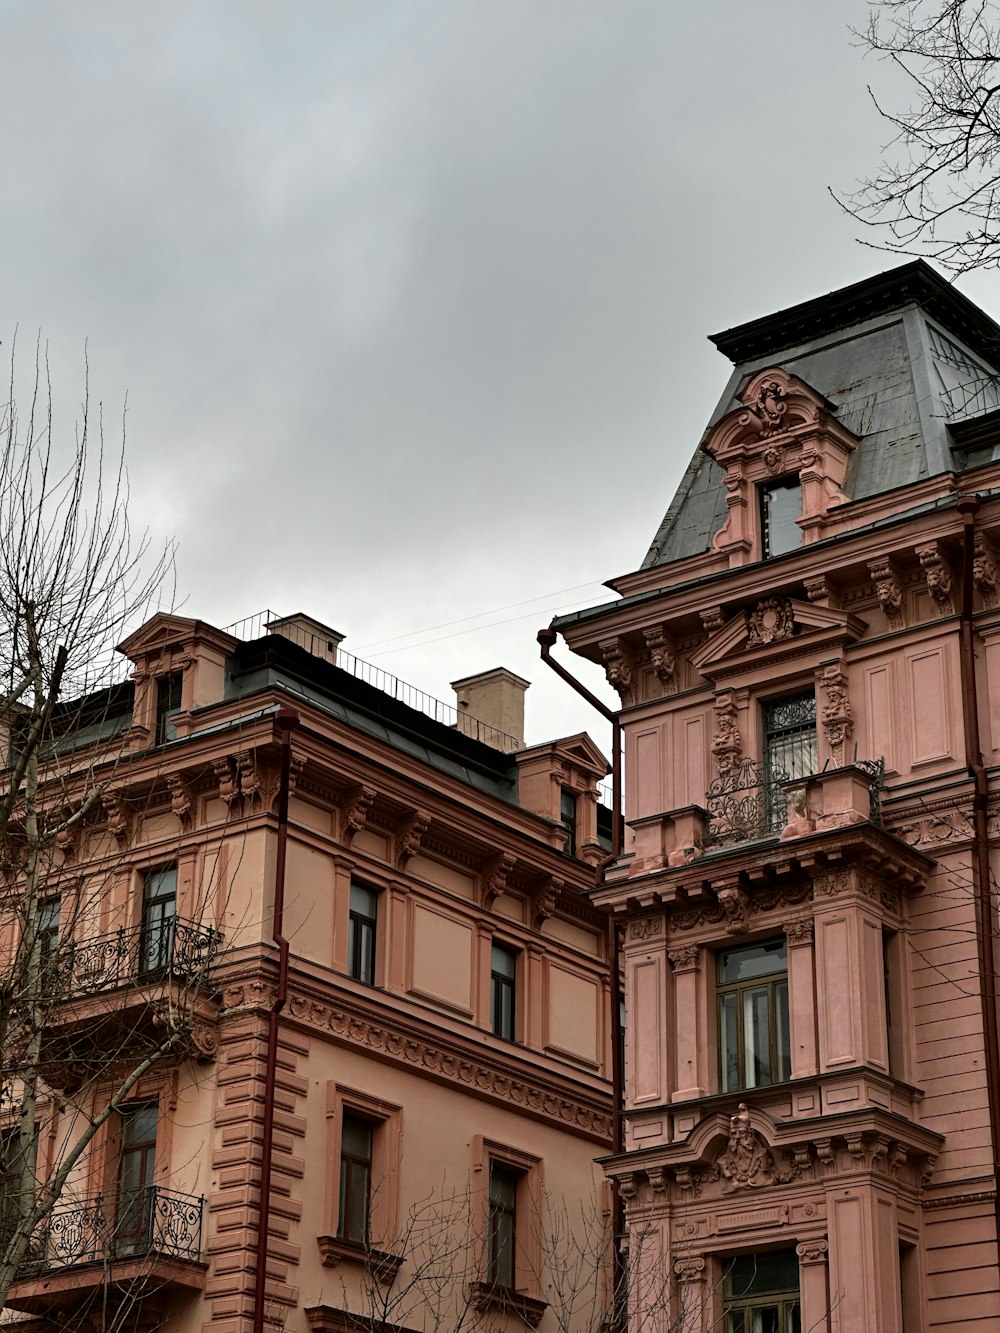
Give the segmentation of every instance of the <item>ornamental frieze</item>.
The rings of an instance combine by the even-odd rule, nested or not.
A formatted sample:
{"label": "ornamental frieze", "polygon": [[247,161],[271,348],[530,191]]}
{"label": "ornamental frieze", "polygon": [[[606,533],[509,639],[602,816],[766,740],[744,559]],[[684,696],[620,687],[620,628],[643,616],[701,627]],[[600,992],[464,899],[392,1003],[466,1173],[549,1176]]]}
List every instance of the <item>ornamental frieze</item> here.
{"label": "ornamental frieze", "polygon": [[299,995],[289,998],[287,1012],[291,1018],[341,1039],[377,1052],[436,1076],[516,1105],[574,1128],[588,1136],[607,1140],[611,1134],[611,1116],[570,1098],[553,1093],[525,1079],[507,1074],[488,1064],[450,1052],[420,1038],[407,1036],[388,1026]]}

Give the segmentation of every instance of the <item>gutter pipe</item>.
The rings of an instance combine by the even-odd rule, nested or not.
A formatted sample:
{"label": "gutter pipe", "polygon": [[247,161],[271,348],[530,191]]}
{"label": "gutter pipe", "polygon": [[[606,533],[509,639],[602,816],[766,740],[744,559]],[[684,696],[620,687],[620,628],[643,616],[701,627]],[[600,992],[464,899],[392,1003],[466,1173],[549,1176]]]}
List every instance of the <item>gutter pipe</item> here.
{"label": "gutter pipe", "polygon": [[265,1067],[261,1162],[253,1315],[253,1333],[264,1333],[266,1268],[270,1231],[269,1223],[274,1127],[274,1102],[277,1066],[279,1017],[287,1001],[289,960],[289,944],[283,933],[283,917],[287,847],[290,769],[291,765],[291,733],[299,724],[299,715],[292,710],[281,708],[274,719],[281,751],[277,814],[277,833],[272,938],[278,949],[279,972],[275,999],[269,1014]]}
{"label": "gutter pipe", "polygon": [[[595,885],[601,884],[605,868],[619,857],[623,846],[621,728],[619,716],[551,656],[551,648],[557,641],[557,632],[548,626],[537,633],[543,662],[599,712],[612,725],[612,853],[595,866]],[[623,1149],[623,1104],[624,1098],[623,1031],[621,1019],[622,998],[619,949],[619,925],[609,913],[607,927],[607,948],[609,956],[612,1045],[612,1153],[619,1156]],[[624,1209],[617,1182],[612,1180],[613,1272],[612,1328],[623,1329],[625,1324],[623,1267],[619,1240],[624,1234]]]}
{"label": "gutter pipe", "polygon": [[963,521],[963,580],[960,619],[960,657],[966,763],[974,784],[972,877],[976,916],[976,935],[987,1083],[987,1093],[994,1175],[994,1207],[997,1241],[1000,1245],[1000,1041],[998,1037],[997,986],[988,823],[989,782],[982,758],[978,705],[977,677],[972,615],[974,543],[974,521],[981,504],[976,496],[962,496],[957,506]]}

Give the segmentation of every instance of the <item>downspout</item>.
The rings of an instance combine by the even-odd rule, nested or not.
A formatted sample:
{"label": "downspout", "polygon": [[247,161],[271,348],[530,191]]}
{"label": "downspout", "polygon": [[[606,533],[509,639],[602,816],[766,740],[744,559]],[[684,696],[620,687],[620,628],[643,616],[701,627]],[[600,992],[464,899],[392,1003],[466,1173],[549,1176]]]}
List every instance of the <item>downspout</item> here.
{"label": "downspout", "polygon": [[[612,854],[598,863],[595,869],[595,883],[600,884],[606,867],[620,856],[623,844],[621,728],[619,716],[551,656],[551,649],[557,640],[557,633],[549,627],[537,633],[542,660],[604,717],[612,725]],[[624,1082],[621,1012],[622,1000],[619,949],[619,925],[609,913],[607,925],[607,948],[609,956],[612,1045],[612,1153],[619,1156],[623,1149],[623,1120]],[[617,1183],[612,1182],[612,1222],[614,1241],[612,1248],[614,1306],[612,1310],[612,1326],[617,1329],[624,1328],[624,1309],[617,1308],[623,1289],[622,1261],[618,1240],[624,1233],[624,1209]]]}
{"label": "downspout", "polygon": [[974,544],[974,519],[981,505],[974,495],[959,498],[958,508],[963,520],[963,580],[960,619],[960,657],[966,763],[974,783],[972,880],[976,912],[976,941],[980,977],[988,1103],[995,1184],[994,1203],[998,1248],[1000,1244],[1000,1046],[998,1033],[996,970],[988,827],[989,784],[982,758],[978,708],[977,676],[972,617]]}
{"label": "downspout", "polygon": [[290,768],[291,764],[291,733],[299,724],[299,715],[290,709],[280,709],[274,717],[281,749],[277,812],[277,840],[272,927],[272,938],[278,949],[279,970],[275,1000],[269,1013],[264,1088],[264,1115],[262,1131],[261,1168],[253,1314],[253,1333],[263,1333],[267,1258],[270,1233],[269,1219],[274,1129],[274,1101],[277,1065],[279,1018],[287,1000],[289,945],[283,934],[283,918],[287,848]]}

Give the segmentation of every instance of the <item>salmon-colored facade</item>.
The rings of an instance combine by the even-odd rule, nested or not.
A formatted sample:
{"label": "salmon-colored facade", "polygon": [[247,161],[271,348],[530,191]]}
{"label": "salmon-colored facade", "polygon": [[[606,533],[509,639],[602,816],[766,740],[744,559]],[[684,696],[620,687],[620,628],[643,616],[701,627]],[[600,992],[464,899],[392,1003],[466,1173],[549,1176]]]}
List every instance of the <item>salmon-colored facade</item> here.
{"label": "salmon-colored facade", "polygon": [[919,262],[719,335],[714,342],[733,362],[732,376],[641,570],[611,581],[621,600],[555,622],[572,650],[604,666],[621,699],[626,781],[626,847],[595,896],[621,926],[627,1020],[624,1152],[604,1161],[626,1204],[633,1330],[808,1330],[812,1333],[937,1333],[1000,1328],[996,1190],[1000,1148],[996,965],[1000,781],[1000,327]]}
{"label": "salmon-colored facade", "polygon": [[[190,1016],[185,1047],[144,1074],[80,1163],[52,1217],[42,1224],[8,1302],[28,1328],[166,1329],[246,1333],[257,1327],[303,1333],[354,1328],[452,1328],[464,1309],[495,1327],[584,1328],[564,1315],[548,1238],[558,1224],[606,1226],[609,1190],[594,1162],[611,1141],[611,1044],[606,918],[585,897],[606,847],[596,791],[608,764],[585,735],[527,749],[518,733],[526,682],[502,670],[457,683],[459,711],[426,716],[430,703],[338,652],[340,636],[305,616],[274,618],[231,634],[183,617],[157,615],[123,644],[135,682],[104,702],[100,743],[108,746],[103,804],[62,843],[51,891],[63,891],[63,928],[69,884],[113,868],[89,918],[59,941],[73,983],[53,1015],[51,1037],[78,1052],[91,1023],[122,1050],[167,1007]],[[49,1098],[39,1129],[39,1176],[50,1172],[73,1116],[101,1109],[116,1085],[92,1060],[63,1077],[65,1099]],[[475,718],[477,702],[506,724],[503,732]],[[261,1240],[261,1178],[269,1197]],[[587,1280],[602,1290],[601,1257]]]}

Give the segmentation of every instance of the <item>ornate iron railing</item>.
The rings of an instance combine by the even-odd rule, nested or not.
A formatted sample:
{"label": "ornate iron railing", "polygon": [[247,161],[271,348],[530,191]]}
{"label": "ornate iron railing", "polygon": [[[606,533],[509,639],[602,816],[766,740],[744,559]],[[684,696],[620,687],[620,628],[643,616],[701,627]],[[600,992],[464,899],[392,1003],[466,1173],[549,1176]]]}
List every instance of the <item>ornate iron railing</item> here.
{"label": "ornate iron railing", "polygon": [[[786,785],[793,779],[771,766],[764,767],[752,759],[745,758],[717,778],[708,789],[705,805],[709,817],[704,838],[707,845],[728,846],[777,835],[784,827],[789,797]],[[870,819],[873,824],[881,825],[881,797],[884,786],[884,760],[852,760],[852,764],[870,777]],[[808,782],[808,776],[795,781]]]}
{"label": "ornate iron railing", "polygon": [[133,1258],[159,1256],[196,1261],[201,1260],[203,1199],[155,1186],[107,1197],[99,1195],[76,1203],[57,1206],[39,1226],[19,1270],[22,1277],[53,1270]]}
{"label": "ornate iron railing", "polygon": [[172,980],[191,986],[202,984],[221,944],[221,933],[204,925],[179,918],[173,918],[165,922],[120,929],[110,934],[74,942],[65,961],[65,988],[74,995],[101,993],[130,985]]}

